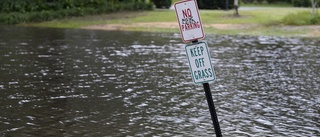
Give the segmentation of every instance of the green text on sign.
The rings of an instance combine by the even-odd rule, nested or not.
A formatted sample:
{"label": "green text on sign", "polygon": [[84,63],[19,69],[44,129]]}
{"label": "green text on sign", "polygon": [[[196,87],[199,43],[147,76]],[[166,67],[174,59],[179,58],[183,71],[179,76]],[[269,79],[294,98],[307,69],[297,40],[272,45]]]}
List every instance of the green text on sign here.
{"label": "green text on sign", "polygon": [[216,79],[214,69],[211,62],[211,59],[207,44],[206,42],[197,42],[199,43],[195,43],[187,45],[185,48],[188,60],[192,78],[194,83],[196,84],[207,83]]}

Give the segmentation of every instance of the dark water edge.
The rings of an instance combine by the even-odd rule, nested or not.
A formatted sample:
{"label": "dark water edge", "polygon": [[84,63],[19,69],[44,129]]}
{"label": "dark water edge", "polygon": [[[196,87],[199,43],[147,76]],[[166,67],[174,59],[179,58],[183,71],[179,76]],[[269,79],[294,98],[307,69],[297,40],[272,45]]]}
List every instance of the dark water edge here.
{"label": "dark water edge", "polygon": [[[140,136],[213,136],[214,132],[202,86],[193,84],[189,72],[184,46],[178,33],[156,33],[134,32],[101,31],[72,29],[58,29],[4,26],[0,26],[0,136]],[[283,37],[264,37],[213,35],[206,35],[205,40],[209,46],[213,64],[215,69],[217,80],[210,84],[223,136],[320,136],[320,108],[320,40],[316,39],[289,38]]]}

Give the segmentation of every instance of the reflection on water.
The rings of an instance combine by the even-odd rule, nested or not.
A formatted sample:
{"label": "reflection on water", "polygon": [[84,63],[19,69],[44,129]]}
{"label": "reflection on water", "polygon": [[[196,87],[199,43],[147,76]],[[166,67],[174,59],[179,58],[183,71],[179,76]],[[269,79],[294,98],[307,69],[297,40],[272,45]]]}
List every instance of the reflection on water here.
{"label": "reflection on water", "polygon": [[[11,27],[0,27],[0,98],[0,136],[155,136],[213,136],[214,132],[202,87],[202,85],[193,85],[189,72],[184,47],[178,34],[161,34],[130,32],[122,32],[79,30]],[[208,43],[217,77],[216,83],[210,83],[223,135],[230,136],[320,136],[319,108],[320,100],[320,40],[308,39],[268,37],[222,36],[209,36],[205,39]]]}

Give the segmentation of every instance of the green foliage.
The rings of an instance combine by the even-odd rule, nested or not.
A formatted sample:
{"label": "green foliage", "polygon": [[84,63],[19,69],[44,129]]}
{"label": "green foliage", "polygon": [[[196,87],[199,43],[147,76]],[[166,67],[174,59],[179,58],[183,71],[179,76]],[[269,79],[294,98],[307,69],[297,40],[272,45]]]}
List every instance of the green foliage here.
{"label": "green foliage", "polygon": [[229,1],[223,0],[197,0],[197,2],[199,9],[226,9],[228,5],[228,9],[229,9],[233,8],[234,4],[234,0],[227,0]]}
{"label": "green foliage", "polygon": [[290,0],[242,0],[242,2],[247,4],[248,3],[254,3],[258,4],[269,3],[289,3],[292,1]]}
{"label": "green foliage", "polygon": [[172,0],[153,0],[151,1],[155,4],[156,8],[168,8],[166,9],[170,8],[171,4],[172,4]]}
{"label": "green foliage", "polygon": [[226,0],[228,1],[224,0],[218,0],[218,5],[219,9],[227,9],[225,8],[230,9],[232,9],[234,6],[234,0]]}
{"label": "green foliage", "polygon": [[[292,5],[291,1],[293,0],[240,0],[240,3],[245,5],[248,6],[257,6],[255,5],[264,6],[280,7],[291,7]],[[297,0],[300,1],[302,0]]]}
{"label": "green foliage", "polygon": [[209,0],[197,0],[197,2],[199,9],[218,9],[218,6],[217,1],[213,0],[215,1]]}
{"label": "green foliage", "polygon": [[99,14],[112,12],[116,11],[139,10],[150,10],[154,6],[150,3],[146,3],[141,1],[121,2],[101,0],[50,0],[54,2],[46,2],[49,0],[0,0],[0,24],[12,24],[32,22],[46,21],[58,18],[62,18],[74,16],[79,16]]}
{"label": "green foliage", "polygon": [[291,4],[292,3],[294,7],[310,7],[311,5],[311,4],[310,0],[291,0]]}
{"label": "green foliage", "polygon": [[19,12],[23,13],[27,12],[44,11],[59,10],[63,9],[84,8],[104,8],[110,6],[118,7],[122,5],[134,4],[134,6],[138,6],[139,8],[144,7],[152,8],[150,3],[146,3],[142,1],[138,0],[123,1],[117,0],[0,0],[0,13],[2,12],[6,13],[13,12]]}
{"label": "green foliage", "polygon": [[197,3],[198,1],[198,5],[199,9],[218,9],[218,5],[216,1],[212,0],[198,0]]}
{"label": "green foliage", "polygon": [[320,17],[318,12],[318,15],[313,17],[310,12],[306,11],[303,12],[301,12],[289,14],[282,19],[284,20],[282,20],[285,25],[320,25]]}

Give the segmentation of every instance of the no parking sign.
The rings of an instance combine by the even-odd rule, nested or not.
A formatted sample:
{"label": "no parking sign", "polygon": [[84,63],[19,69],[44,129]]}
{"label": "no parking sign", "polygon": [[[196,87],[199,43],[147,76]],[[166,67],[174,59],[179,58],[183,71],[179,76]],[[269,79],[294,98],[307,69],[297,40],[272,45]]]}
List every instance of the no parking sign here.
{"label": "no parking sign", "polygon": [[177,18],[179,23],[180,32],[182,36],[182,40],[185,42],[187,42],[204,38],[204,33],[200,17],[198,7],[195,1],[196,0],[188,0],[184,1],[178,2],[174,4],[175,9]]}

